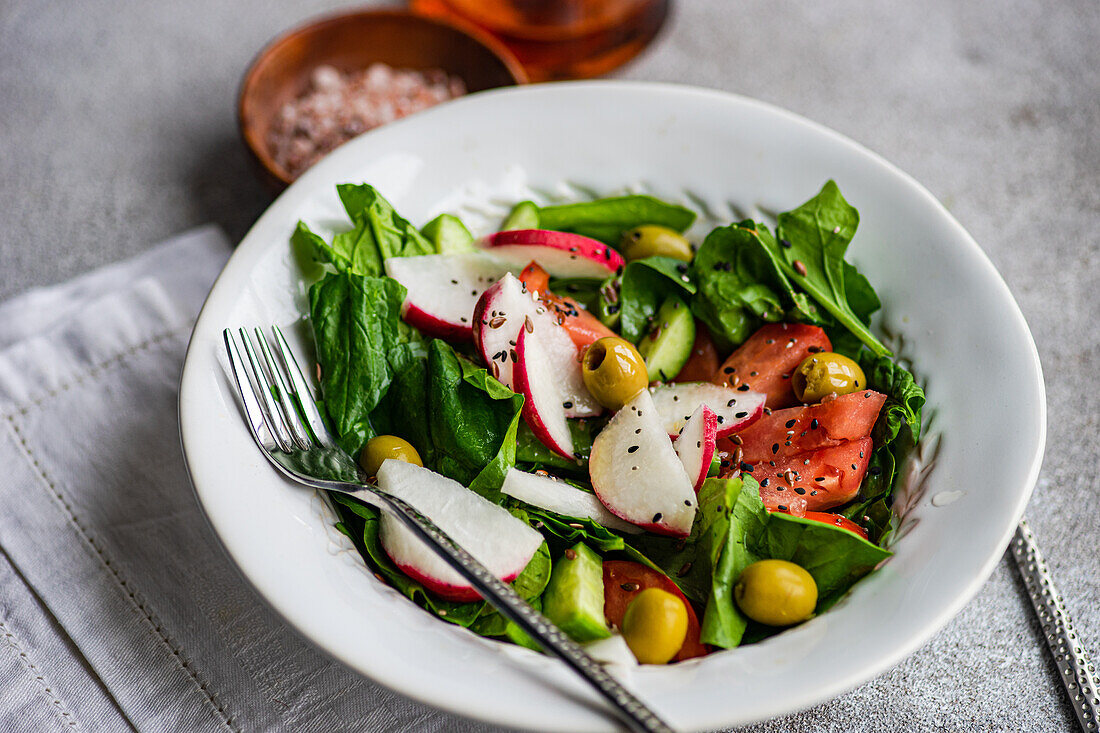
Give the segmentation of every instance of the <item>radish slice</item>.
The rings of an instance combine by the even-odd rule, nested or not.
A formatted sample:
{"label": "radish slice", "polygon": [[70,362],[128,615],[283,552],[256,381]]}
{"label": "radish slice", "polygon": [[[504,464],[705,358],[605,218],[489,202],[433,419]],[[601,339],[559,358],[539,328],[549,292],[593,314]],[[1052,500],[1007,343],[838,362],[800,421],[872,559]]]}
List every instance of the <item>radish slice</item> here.
{"label": "radish slice", "polygon": [[511,268],[508,264],[484,251],[462,253],[389,258],[384,262],[387,274],[402,284],[408,290],[401,312],[406,322],[429,335],[453,341],[468,340],[472,338],[473,315],[476,304],[483,293]]}
{"label": "radish slice", "polygon": [[744,428],[756,421],[762,415],[766,396],[752,391],[742,391],[706,382],[687,382],[672,384],[665,384],[650,388],[657,411],[669,435],[673,437],[678,435],[698,406],[704,403],[715,412],[717,421],[717,437],[721,438]]}
{"label": "radish slice", "polygon": [[[542,535],[502,507],[492,503],[453,480],[416,465],[389,458],[383,462],[377,473],[378,485],[386,492],[404,500],[426,516],[504,582],[511,582],[522,572],[542,543]],[[382,512],[379,536],[383,549],[405,574],[424,585],[431,593],[445,599],[459,601],[477,600],[480,596],[468,582],[398,520]]]}
{"label": "radish slice", "polygon": [[629,533],[641,533],[641,529],[620,519],[607,510],[595,495],[549,476],[533,474],[510,468],[501,487],[501,492],[536,507],[569,517],[591,519],[608,528]]}
{"label": "radish slice", "polygon": [[674,447],[688,476],[693,482],[696,493],[707,477],[716,447],[717,431],[717,415],[707,404],[701,404],[691,416],[674,442]]}
{"label": "radish slice", "polygon": [[570,460],[574,459],[572,438],[566,419],[560,383],[561,376],[550,361],[539,330],[525,326],[520,329],[516,348],[517,360],[513,374],[517,391],[524,396],[523,415],[533,432],[547,447]]}
{"label": "radish slice", "polygon": [[576,234],[546,230],[514,230],[495,233],[486,238],[485,243],[494,255],[507,261],[515,267],[523,267],[533,259],[554,277],[607,279],[626,263],[616,250],[599,241]]}
{"label": "radish slice", "polygon": [[519,333],[529,323],[539,334],[552,368],[556,372],[566,417],[592,417],[602,413],[603,409],[584,385],[578,350],[566,331],[533,295],[525,291],[521,282],[509,273],[485,291],[474,311],[473,340],[493,376],[511,389],[518,391],[513,375],[516,357],[511,356],[516,351]]}
{"label": "radish slice", "polygon": [[650,391],[642,389],[624,408],[618,411],[594,440],[589,461],[590,477],[595,491],[600,500],[612,513],[629,522],[658,533],[681,537],[690,533],[696,509],[696,498],[693,486],[658,415]]}

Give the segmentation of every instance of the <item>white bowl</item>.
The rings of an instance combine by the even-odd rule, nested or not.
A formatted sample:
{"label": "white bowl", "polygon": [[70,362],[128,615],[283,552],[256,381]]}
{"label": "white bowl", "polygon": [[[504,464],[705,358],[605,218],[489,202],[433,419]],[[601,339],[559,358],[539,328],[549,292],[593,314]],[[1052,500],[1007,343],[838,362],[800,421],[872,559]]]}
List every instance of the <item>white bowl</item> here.
{"label": "white bowl", "polygon": [[900,335],[901,351],[926,385],[938,450],[928,444],[899,500],[906,517],[893,557],[830,612],[764,642],[673,666],[640,668],[631,679],[636,691],[679,729],[705,729],[749,723],[818,704],[881,673],[918,648],[974,595],[1004,551],[1036,481],[1045,439],[1045,398],[1039,360],[1025,320],[1001,278],[970,236],[925,189],[879,157],[820,125],[753,100],[689,87],[615,82],[592,82],[533,86],[478,94],[371,132],[338,149],[285,191],[252,228],[215,284],[194,331],[182,380],[180,406],[183,445],[197,495],[223,545],[263,597],[307,638],[354,669],[406,695],[461,715],[526,729],[605,730],[615,727],[596,696],[558,662],[517,647],[491,642],[435,619],[374,579],[332,525],[319,498],[278,478],[251,443],[222,366],[221,330],[234,325],[294,324],[303,338],[304,288],[287,240],[300,217],[326,233],[348,225],[333,188],[339,182],[371,182],[414,224],[454,209],[484,230],[520,197],[574,198],[631,188],[678,200],[716,220],[792,209],[833,177],[863,219],[849,253],[883,298],[880,332]]}

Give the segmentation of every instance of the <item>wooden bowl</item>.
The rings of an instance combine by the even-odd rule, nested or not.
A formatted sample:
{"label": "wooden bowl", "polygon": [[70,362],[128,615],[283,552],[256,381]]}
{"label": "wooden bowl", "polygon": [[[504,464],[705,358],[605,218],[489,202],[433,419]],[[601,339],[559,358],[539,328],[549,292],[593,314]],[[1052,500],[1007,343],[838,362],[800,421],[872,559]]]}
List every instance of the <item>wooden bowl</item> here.
{"label": "wooden bowl", "polygon": [[317,66],[327,64],[345,72],[364,69],[378,61],[396,68],[423,69],[441,69],[463,79],[469,92],[527,83],[525,71],[508,50],[495,40],[477,29],[400,11],[355,11],[325,17],[292,30],[275,39],[259,53],[244,76],[240,91],[238,111],[242,138],[270,184],[278,191],[295,179],[273,159],[267,141],[271,122],[283,105],[307,91],[311,73]]}

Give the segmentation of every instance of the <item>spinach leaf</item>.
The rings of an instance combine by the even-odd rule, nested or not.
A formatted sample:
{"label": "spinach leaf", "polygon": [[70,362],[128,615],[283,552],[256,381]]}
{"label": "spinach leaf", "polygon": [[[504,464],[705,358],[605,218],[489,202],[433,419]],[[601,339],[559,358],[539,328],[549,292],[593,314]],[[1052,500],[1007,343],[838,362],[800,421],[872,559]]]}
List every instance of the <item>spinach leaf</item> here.
{"label": "spinach leaf", "polygon": [[901,466],[920,438],[922,427],[922,409],[925,402],[925,394],[910,372],[887,357],[862,351],[857,358],[868,380],[868,387],[888,396],[871,433],[875,447],[857,501],[842,513],[858,522],[868,524],[869,535],[880,543],[884,542],[893,519],[889,505],[895,486],[898,465]]}
{"label": "spinach leaf", "polygon": [[[540,597],[549,581],[552,565],[550,553],[547,543],[543,543],[524,569],[511,584],[517,593],[529,602]],[[502,616],[490,605],[486,603],[474,623],[469,627],[471,631],[483,636],[496,637],[507,635],[509,626],[514,624]]]}
{"label": "spinach leaf", "polygon": [[674,294],[686,299],[695,293],[696,287],[688,274],[689,269],[686,263],[671,257],[653,256],[631,262],[624,269],[619,295],[621,335],[627,340],[636,343],[645,335],[651,320],[667,297]]}
{"label": "spinach leaf", "polygon": [[480,367],[459,356],[444,341],[432,340],[423,351],[411,348],[397,350],[393,356],[395,375],[392,385],[369,418],[377,431],[405,437],[417,449],[426,467],[459,481],[481,495],[498,503],[504,500],[499,488],[507,471],[515,462],[516,438],[523,398],[507,389]]}
{"label": "spinach leaf", "polygon": [[434,254],[436,249],[418,230],[396,212],[390,203],[369,184],[339,184],[337,188],[338,195],[350,218],[357,224],[362,221],[383,260],[387,258]]}
{"label": "spinach leaf", "polygon": [[[859,217],[857,210],[844,199],[834,181],[829,180],[817,195],[796,209],[778,215],[777,234],[779,244],[770,248],[772,255],[792,281],[807,292],[842,326],[878,355],[887,355],[891,352],[871,333],[864,319],[869,313],[859,313],[856,308],[864,310],[878,300],[866,280],[844,261],[844,255],[858,225]],[[856,305],[849,301],[850,296],[856,298]],[[850,283],[853,289],[851,296],[848,291]]]}
{"label": "spinach leaf", "polygon": [[486,605],[483,601],[471,602],[452,602],[435,598],[427,593],[423,586],[410,578],[399,570],[382,548],[379,538],[380,518],[379,511],[347,495],[329,491],[329,495],[340,518],[337,528],[351,538],[367,565],[373,572],[381,576],[392,586],[415,603],[448,622],[467,627],[475,621]]}
{"label": "spinach leaf", "polygon": [[596,239],[617,247],[623,231],[644,224],[658,224],[683,232],[694,222],[696,216],[694,212],[681,206],[668,203],[647,195],[630,195],[569,204],[541,207],[538,213],[539,226],[544,229],[575,232]]}
{"label": "spinach leaf", "polygon": [[749,548],[761,557],[788,560],[806,569],[814,579],[818,589],[817,614],[827,610],[859,580],[892,554],[851,532],[826,523],[777,512],[769,515],[763,531],[758,537],[750,539]]}
{"label": "spinach leaf", "polygon": [[325,406],[342,448],[354,456],[366,441],[374,435],[369,416],[387,391],[393,374],[387,356],[400,345],[419,336],[400,321],[400,311],[406,290],[397,281],[383,277],[364,277],[346,273],[331,273],[310,287],[310,311],[318,358],[321,368],[321,383]]}
{"label": "spinach leaf", "polygon": [[693,264],[693,276],[699,290],[692,302],[692,310],[708,327],[721,351],[728,351],[741,343],[764,322],[778,322],[785,318],[787,307],[786,300],[793,300],[793,289],[775,262],[760,236],[760,230],[751,221],[714,229],[706,238],[696,254]]}
{"label": "spinach leaf", "polygon": [[601,553],[623,550],[625,545],[622,537],[591,519],[569,517],[513,500],[513,504],[522,506],[534,527],[544,534],[548,533],[559,540],[562,549],[582,541]]}
{"label": "spinach leaf", "polygon": [[541,467],[558,469],[575,473],[581,473],[587,477],[587,459],[590,453],[594,436],[604,421],[585,419],[571,419],[567,421],[573,441],[574,452],[581,458],[571,461],[550,450],[534,434],[525,421],[521,421],[517,431],[515,460],[520,463],[529,464],[536,464]]}

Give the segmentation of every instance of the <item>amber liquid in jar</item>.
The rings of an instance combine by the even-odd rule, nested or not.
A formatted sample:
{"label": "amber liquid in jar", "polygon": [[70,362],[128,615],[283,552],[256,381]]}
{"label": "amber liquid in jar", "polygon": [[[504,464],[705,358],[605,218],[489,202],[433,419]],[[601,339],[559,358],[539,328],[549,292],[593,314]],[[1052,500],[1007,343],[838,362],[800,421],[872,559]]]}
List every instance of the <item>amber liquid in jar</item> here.
{"label": "amber liquid in jar", "polygon": [[605,73],[621,65],[636,55],[653,39],[667,16],[671,0],[411,0],[411,8],[423,14],[446,17],[473,24],[495,36],[509,47],[534,81],[592,77]]}

